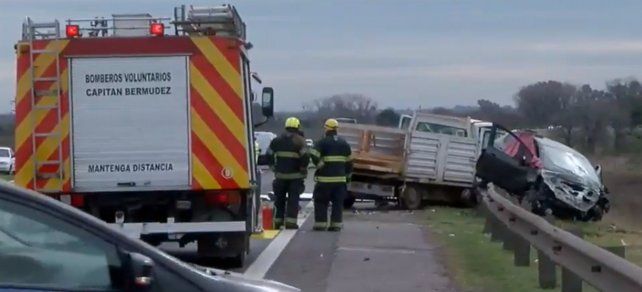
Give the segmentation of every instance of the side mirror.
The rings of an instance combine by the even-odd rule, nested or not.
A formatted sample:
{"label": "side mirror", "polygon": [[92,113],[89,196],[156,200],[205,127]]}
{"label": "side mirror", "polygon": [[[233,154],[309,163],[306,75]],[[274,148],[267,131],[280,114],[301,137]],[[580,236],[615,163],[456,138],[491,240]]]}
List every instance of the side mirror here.
{"label": "side mirror", "polygon": [[148,291],[151,289],[153,282],[153,269],[154,263],[150,258],[138,253],[126,253],[124,258],[125,278],[128,287],[133,291]]}
{"label": "side mirror", "polygon": [[262,112],[265,117],[272,117],[274,112],[274,103],[273,105],[274,97],[274,93],[273,88],[269,87],[264,87],[262,91]]}

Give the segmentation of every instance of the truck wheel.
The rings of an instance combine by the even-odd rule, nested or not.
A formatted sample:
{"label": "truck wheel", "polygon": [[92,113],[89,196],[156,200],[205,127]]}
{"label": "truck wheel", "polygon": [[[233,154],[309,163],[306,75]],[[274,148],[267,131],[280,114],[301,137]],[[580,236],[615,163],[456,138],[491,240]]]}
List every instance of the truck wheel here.
{"label": "truck wheel", "polygon": [[421,208],[422,204],[422,195],[415,187],[409,186],[405,188],[405,189],[401,195],[401,202],[403,206],[409,210],[416,210]]}
{"label": "truck wheel", "polygon": [[352,208],[354,204],[356,199],[355,198],[353,195],[349,194],[344,200],[343,205],[344,209],[350,209]]}
{"label": "truck wheel", "polygon": [[477,206],[478,202],[477,201],[477,197],[474,190],[469,188],[465,188],[467,189],[463,189],[460,195],[461,202],[467,207],[473,208]]}

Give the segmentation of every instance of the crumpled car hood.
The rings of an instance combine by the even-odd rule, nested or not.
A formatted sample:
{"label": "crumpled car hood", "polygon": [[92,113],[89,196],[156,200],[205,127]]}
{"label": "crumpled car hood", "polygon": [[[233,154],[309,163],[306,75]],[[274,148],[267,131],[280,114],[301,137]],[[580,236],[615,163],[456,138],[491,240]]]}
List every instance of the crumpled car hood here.
{"label": "crumpled car hood", "polygon": [[592,207],[596,204],[600,197],[602,187],[600,182],[591,180],[584,177],[579,177],[572,174],[556,172],[545,170],[541,172],[545,183],[553,193],[557,199],[567,204],[572,207],[584,212],[588,211]]}
{"label": "crumpled car hood", "polygon": [[603,188],[602,182],[589,161],[582,154],[571,148],[558,142],[544,138],[537,138],[542,158],[543,168],[541,173],[544,182],[550,189],[556,198],[572,207],[584,212],[592,208],[600,198]]}

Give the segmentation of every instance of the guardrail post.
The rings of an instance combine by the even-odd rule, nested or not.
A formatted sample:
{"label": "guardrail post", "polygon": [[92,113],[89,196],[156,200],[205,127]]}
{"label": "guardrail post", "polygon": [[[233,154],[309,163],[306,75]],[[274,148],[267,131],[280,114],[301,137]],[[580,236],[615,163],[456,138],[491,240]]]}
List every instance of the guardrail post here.
{"label": "guardrail post", "polygon": [[[556,286],[557,279],[555,263],[541,250],[538,250],[538,264],[539,282],[540,288],[545,289],[554,289]],[[544,217],[548,222],[553,223],[554,219],[551,215]]]}
{"label": "guardrail post", "polygon": [[[562,292],[582,292],[582,279],[576,274],[566,268],[562,268]],[[579,237],[579,238],[583,238],[583,234],[582,230],[578,228],[567,230],[573,234]]]}
{"label": "guardrail post", "polygon": [[503,227],[501,221],[493,216],[492,215],[490,227],[491,231],[491,241],[494,242],[499,242],[503,240]]}
{"label": "guardrail post", "polygon": [[545,289],[554,289],[556,286],[556,267],[554,262],[542,251],[538,249],[538,264],[539,280],[539,284],[540,288]]}
{"label": "guardrail post", "polygon": [[486,205],[484,202],[480,202],[478,207],[479,211],[480,214],[484,217],[485,221],[484,227],[482,232],[483,234],[487,234],[491,232],[491,217],[493,216],[489,210],[488,210]]}
{"label": "guardrail post", "polygon": [[513,251],[515,248],[515,238],[516,236],[513,231],[512,231],[506,226],[502,224],[502,228],[504,229],[504,233],[502,238],[503,242],[502,248],[505,250],[509,251]]}
{"label": "guardrail post", "polygon": [[[562,268],[562,292],[582,292],[582,279],[576,274],[566,268]],[[567,231],[580,238],[583,238],[584,236],[581,229],[572,229]]]}
{"label": "guardrail post", "polygon": [[491,226],[492,222],[490,221],[493,220],[489,217],[492,215],[487,213],[485,216],[486,216],[485,221],[484,227],[482,232],[485,234],[491,233]]}
{"label": "guardrail post", "polygon": [[530,243],[526,240],[517,235],[515,236],[514,253],[514,265],[520,267],[525,267],[530,265],[530,252],[531,250]]}
{"label": "guardrail post", "polygon": [[[509,225],[513,223],[516,219],[514,215],[513,214],[509,214],[509,221],[507,224],[502,226],[505,228],[505,231],[503,239],[503,248],[504,250],[513,251],[515,250],[515,242],[518,235],[513,232],[509,227]],[[512,203],[517,204],[518,204],[517,199],[513,196],[508,197],[508,198]],[[506,212],[508,211],[503,211]]]}

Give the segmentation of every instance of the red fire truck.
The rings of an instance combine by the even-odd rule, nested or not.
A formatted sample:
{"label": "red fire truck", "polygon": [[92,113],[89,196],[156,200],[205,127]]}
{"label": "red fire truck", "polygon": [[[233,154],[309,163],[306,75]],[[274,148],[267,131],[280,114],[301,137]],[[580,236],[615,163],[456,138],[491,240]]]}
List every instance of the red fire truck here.
{"label": "red fire truck", "polygon": [[[246,39],[246,27],[233,5],[214,7],[181,6],[174,8],[174,19],[153,17],[149,14],[114,15],[110,17],[68,21],[64,26],[58,22],[38,23],[28,19],[23,25],[22,40],[17,43],[16,146],[16,170],[15,183],[63,201],[102,219],[129,234],[155,245],[174,240],[183,246],[195,241],[200,255],[213,258],[230,257],[241,266],[249,247],[249,234],[256,229],[258,190],[253,138],[252,103],[254,98],[248,51],[252,46]],[[261,96],[263,115],[268,119],[273,113],[273,89],[265,87]]]}

